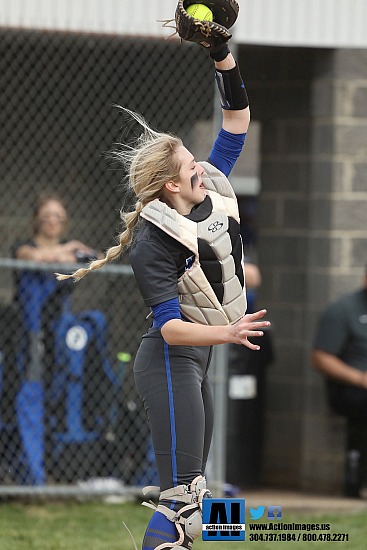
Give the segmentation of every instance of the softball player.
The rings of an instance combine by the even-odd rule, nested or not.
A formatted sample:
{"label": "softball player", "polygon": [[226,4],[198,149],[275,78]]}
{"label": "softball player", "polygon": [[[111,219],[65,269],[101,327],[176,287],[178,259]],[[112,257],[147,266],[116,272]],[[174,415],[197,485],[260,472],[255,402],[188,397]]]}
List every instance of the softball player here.
{"label": "softball player", "polygon": [[[203,498],[210,498],[204,475],[213,429],[213,405],[208,376],[212,345],[234,343],[256,350],[260,347],[249,341],[248,337],[259,337],[270,323],[263,319],[266,309],[246,315],[246,307],[243,253],[236,197],[227,178],[243,147],[250,118],[247,94],[237,65],[228,47],[229,34],[218,47],[218,42],[209,52],[215,63],[215,75],[221,97],[223,123],[207,162],[199,163],[178,137],[153,131],[138,114],[123,109],[142,125],[142,134],[134,147],[121,145],[115,155],[128,172],[130,185],[137,198],[134,210],[123,214],[124,229],[120,235],[118,245],[109,248],[104,259],[93,261],[88,268],[79,269],[71,276],[78,280],[93,270],[116,258],[128,247],[132,267],[145,304],[151,309],[152,325],[143,337],[135,359],[134,370],[136,385],[144,405],[150,426],[160,484],[160,499],[144,535],[143,550],[191,549],[193,540],[201,534],[201,505]],[[231,10],[236,3],[230,0]]]}

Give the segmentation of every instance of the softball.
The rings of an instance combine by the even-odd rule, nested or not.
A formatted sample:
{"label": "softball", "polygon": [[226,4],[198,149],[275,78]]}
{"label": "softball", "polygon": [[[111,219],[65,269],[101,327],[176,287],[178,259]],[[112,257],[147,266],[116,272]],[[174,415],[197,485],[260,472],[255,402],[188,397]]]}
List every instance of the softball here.
{"label": "softball", "polygon": [[213,21],[213,14],[211,10],[205,5],[203,4],[196,3],[189,6],[188,6],[186,10],[189,15],[197,19],[202,20]]}

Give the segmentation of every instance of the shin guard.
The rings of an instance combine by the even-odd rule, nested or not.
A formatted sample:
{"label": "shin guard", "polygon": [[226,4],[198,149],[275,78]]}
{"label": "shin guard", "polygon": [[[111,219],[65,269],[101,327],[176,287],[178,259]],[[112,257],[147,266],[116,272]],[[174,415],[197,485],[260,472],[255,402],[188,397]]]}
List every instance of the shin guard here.
{"label": "shin guard", "polygon": [[154,549],[157,550],[191,550],[194,540],[199,537],[202,531],[202,499],[212,497],[210,491],[206,489],[206,481],[204,476],[197,476],[190,485],[180,485],[161,492],[158,507],[151,503],[142,503],[145,505],[152,508],[166,516],[175,525],[179,538],[174,543],[169,542],[161,544]]}

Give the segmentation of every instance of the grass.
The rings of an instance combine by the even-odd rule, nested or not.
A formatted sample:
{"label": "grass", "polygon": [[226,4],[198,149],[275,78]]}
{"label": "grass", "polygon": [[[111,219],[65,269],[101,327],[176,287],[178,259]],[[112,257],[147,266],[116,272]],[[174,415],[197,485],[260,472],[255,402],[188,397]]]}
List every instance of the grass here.
{"label": "grass", "polygon": [[[42,504],[11,502],[2,502],[0,506],[0,550],[134,550],[134,546],[123,524],[124,521],[133,534],[139,550],[146,525],[151,515],[151,510],[134,503],[111,505],[99,502],[50,502]],[[276,544],[278,548],[306,549],[319,550],[326,546],[340,548],[347,550],[365,550],[367,537],[367,523],[366,512],[335,514],[329,515],[319,514],[283,513],[283,523],[331,523],[331,533],[349,533],[348,542],[250,542],[251,541],[226,543],[195,540],[194,550],[219,550],[225,547],[231,550],[245,550],[249,545],[262,550],[270,550]],[[247,539],[250,533],[247,521]]]}

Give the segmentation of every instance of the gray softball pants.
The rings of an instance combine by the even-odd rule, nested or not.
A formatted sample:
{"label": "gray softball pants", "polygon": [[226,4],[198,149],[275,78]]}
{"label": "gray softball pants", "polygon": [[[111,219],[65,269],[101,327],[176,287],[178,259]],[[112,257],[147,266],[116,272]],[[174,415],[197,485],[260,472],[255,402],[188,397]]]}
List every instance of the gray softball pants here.
{"label": "gray softball pants", "polygon": [[204,474],[212,436],[214,413],[212,395],[208,377],[208,371],[212,351],[212,347],[170,346],[164,341],[158,328],[151,327],[143,337],[134,362],[134,375],[137,389],[143,402],[150,426],[161,491],[182,484],[189,484],[196,476]]}

